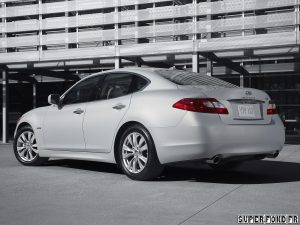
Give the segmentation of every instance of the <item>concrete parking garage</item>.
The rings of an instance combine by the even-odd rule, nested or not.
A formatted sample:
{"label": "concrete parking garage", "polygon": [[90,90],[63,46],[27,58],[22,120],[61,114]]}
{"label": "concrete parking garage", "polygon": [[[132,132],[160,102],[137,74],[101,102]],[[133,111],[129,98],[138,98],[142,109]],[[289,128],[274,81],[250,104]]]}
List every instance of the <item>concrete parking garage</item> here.
{"label": "concrete parking garage", "polygon": [[70,83],[93,73],[115,68],[132,66],[173,67],[216,77],[242,87],[255,88],[266,91],[277,105],[286,129],[286,140],[290,143],[300,142],[300,101],[298,97],[300,89],[300,0],[131,0],[114,1],[108,0],[99,1],[93,0],[0,0],[0,70],[1,90],[0,135],[3,143],[10,139],[17,120],[21,114],[30,109],[47,104],[47,95],[51,93],[62,93]]}
{"label": "concrete parking garage", "polygon": [[11,144],[0,146],[0,225],[95,225],[102,224],[109,225],[116,224],[129,225],[139,224],[226,224],[230,225],[237,224],[237,214],[262,214],[266,213],[291,214],[300,214],[300,146],[287,145],[277,159],[246,163],[237,170],[230,172],[216,172],[205,166],[193,163],[177,165],[167,168],[162,177],[156,180],[147,182],[139,182],[130,180],[114,165],[102,163],[67,160],[52,160],[46,165],[39,167],[25,167],[19,164],[14,157]]}

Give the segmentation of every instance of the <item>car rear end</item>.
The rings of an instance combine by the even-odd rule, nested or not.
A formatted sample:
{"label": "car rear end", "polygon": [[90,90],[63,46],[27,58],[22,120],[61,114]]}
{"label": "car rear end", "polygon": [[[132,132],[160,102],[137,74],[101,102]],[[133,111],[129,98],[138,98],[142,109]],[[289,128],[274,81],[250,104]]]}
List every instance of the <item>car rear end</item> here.
{"label": "car rear end", "polygon": [[[163,72],[167,79],[174,81],[178,84],[178,89],[183,90],[187,93],[185,97],[175,102],[172,107],[176,110],[182,110],[187,112],[178,125],[174,128],[168,131],[162,131],[165,135],[165,140],[158,142],[160,159],[163,163],[199,159],[204,159],[212,163],[217,163],[221,160],[234,158],[239,159],[259,159],[267,157],[276,157],[282,149],[285,139],[284,125],[278,115],[276,106],[265,92],[259,90],[247,88],[241,88],[219,80],[218,79],[201,76],[199,82],[199,78],[192,78],[197,74],[176,71],[174,72]],[[172,139],[175,143],[171,145]]]}

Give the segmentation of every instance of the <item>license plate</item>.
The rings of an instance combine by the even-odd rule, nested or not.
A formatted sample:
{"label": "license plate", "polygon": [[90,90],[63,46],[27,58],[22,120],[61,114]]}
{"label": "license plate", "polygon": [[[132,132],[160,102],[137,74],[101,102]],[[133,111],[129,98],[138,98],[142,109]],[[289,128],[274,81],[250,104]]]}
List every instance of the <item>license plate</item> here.
{"label": "license plate", "polygon": [[238,111],[239,117],[255,118],[256,117],[255,114],[255,109],[253,105],[238,105]]}

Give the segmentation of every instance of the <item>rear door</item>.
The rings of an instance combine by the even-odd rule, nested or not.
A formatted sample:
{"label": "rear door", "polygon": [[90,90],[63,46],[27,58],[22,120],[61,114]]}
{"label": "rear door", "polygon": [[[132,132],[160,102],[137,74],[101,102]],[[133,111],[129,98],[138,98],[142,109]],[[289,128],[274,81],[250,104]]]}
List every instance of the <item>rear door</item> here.
{"label": "rear door", "polygon": [[83,124],[84,135],[86,144],[86,150],[92,152],[111,152],[113,140],[120,122],[128,110],[129,109],[132,93],[141,89],[147,82],[146,80],[136,75],[124,72],[114,73],[107,74],[101,88],[101,98],[87,104],[85,116]]}

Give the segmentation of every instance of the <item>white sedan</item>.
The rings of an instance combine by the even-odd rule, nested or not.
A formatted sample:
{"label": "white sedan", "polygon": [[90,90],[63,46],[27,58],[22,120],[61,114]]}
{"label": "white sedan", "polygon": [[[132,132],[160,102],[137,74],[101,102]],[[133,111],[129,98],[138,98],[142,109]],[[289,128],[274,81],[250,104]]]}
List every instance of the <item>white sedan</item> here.
{"label": "white sedan", "polygon": [[117,163],[128,177],[137,180],[146,180],[155,178],[161,173],[165,164],[182,161],[196,160],[207,163],[214,168],[221,168],[232,167],[245,160],[262,159],[266,157],[276,157],[282,149],[285,139],[284,125],[278,115],[276,106],[265,92],[256,89],[242,88],[215,78],[185,71],[167,69],[133,68],[127,68],[99,73],[86,77],[73,86],[61,96],[55,94],[50,95],[48,99],[50,106],[35,109],[23,115],[18,122],[14,137],[14,152],[18,160],[25,165],[38,165],[51,158],[64,158]]}

